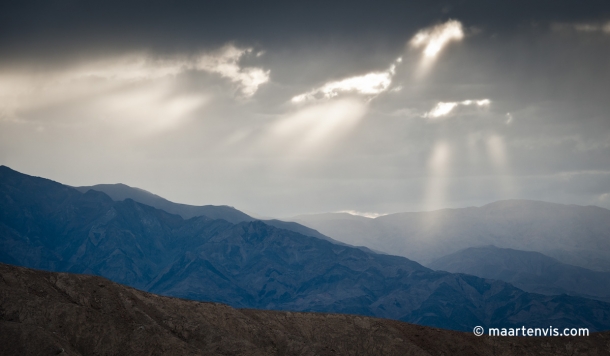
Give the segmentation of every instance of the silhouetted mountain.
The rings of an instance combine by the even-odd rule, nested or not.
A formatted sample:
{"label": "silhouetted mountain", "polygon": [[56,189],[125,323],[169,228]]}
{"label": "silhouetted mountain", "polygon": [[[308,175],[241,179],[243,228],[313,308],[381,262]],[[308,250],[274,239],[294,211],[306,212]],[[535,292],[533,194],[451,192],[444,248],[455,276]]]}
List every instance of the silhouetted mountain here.
{"label": "silhouetted mountain", "polygon": [[179,215],[186,219],[199,216],[206,216],[212,219],[223,219],[229,222],[236,223],[256,220],[244,213],[232,207],[226,206],[217,206],[211,205],[197,206],[175,203],[145,190],[118,183],[120,184],[101,184],[90,186],[74,187],[81,192],[84,193],[91,189],[105,193],[114,201],[122,201],[128,199],[163,210],[169,213]]}
{"label": "silhouetted mountain", "polygon": [[413,325],[396,321],[349,315],[300,313],[256,310],[238,310],[222,304],[197,302],[158,296],[116,284],[100,277],[38,271],[0,264],[0,350],[3,355],[124,355],[322,355],[462,355],[466,356],[487,355],[543,355],[556,356],[580,354],[593,355],[607,354],[607,346],[610,342],[610,332],[594,333],[587,337],[572,338],[564,337],[490,337]]}
{"label": "silhouetted mountain", "polygon": [[[236,223],[259,220],[252,217],[232,207],[226,206],[217,206],[211,205],[197,206],[175,203],[145,190],[118,183],[120,184],[101,184],[90,186],[74,187],[81,192],[85,193],[90,190],[99,191],[105,193],[114,201],[122,201],[128,199],[163,210],[169,213],[179,215],[185,219],[189,219],[195,217],[205,216],[212,219],[223,219],[232,223]],[[311,236],[327,240],[339,244],[345,244],[324,235],[313,229],[294,222],[289,222],[273,219],[268,220],[262,220],[268,225],[300,233],[307,236]]]}
{"label": "silhouetted mountain", "polygon": [[571,327],[588,327],[591,331],[610,329],[610,304],[578,297],[560,296],[553,297],[526,293],[504,282],[445,272],[433,271],[405,258],[377,254],[276,228],[259,221],[235,223],[205,217],[183,218],[128,199],[117,203],[103,193],[92,190],[83,193],[50,180],[23,175],[6,167],[0,167],[0,245],[4,261],[28,267],[100,275],[124,284],[161,294],[199,300],[222,302],[233,306],[250,308],[349,313],[390,318],[427,325],[469,331],[476,325],[488,326]]}
{"label": "silhouetted mountain", "polygon": [[510,249],[503,249],[492,246],[470,248],[442,257],[427,266],[433,269],[446,271],[454,273],[464,273],[486,278],[505,281],[525,291],[550,295],[563,294],[577,295],[606,301],[610,301],[610,273],[592,271],[584,268],[563,264],[555,259],[536,252],[523,251]]}
{"label": "silhouetted mountain", "polygon": [[293,220],[340,241],[350,244],[366,246],[374,250],[400,255],[422,263],[427,264],[443,256],[471,247],[494,245],[499,247],[541,252],[564,263],[599,271],[610,272],[610,210],[594,206],[565,205],[525,200],[498,201],[481,207],[441,210],[432,212],[400,213],[381,216],[373,219],[345,214],[334,213],[297,216]]}

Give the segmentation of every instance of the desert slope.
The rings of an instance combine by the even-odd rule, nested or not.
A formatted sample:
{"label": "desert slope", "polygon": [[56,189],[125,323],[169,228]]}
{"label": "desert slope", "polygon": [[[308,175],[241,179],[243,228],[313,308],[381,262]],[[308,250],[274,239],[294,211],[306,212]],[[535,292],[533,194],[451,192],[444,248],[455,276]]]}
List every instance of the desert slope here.
{"label": "desert slope", "polygon": [[610,353],[610,333],[595,333],[588,337],[560,338],[526,338],[476,337],[470,333],[463,333],[413,325],[396,321],[349,315],[268,311],[236,309],[221,304],[196,302],[154,295],[117,284],[100,277],[40,271],[0,264],[0,350],[2,355],[43,355],[47,354],[78,355],[373,355],[568,355],[580,354],[601,355]]}

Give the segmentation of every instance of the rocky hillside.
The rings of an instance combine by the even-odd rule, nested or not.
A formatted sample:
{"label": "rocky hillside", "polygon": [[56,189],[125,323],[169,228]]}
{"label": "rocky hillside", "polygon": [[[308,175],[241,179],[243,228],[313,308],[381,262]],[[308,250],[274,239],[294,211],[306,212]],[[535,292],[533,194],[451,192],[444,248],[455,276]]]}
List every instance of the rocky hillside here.
{"label": "rocky hillside", "polygon": [[559,338],[488,337],[413,325],[396,321],[349,315],[304,313],[235,309],[222,304],[197,302],[154,295],[116,284],[103,278],[93,276],[44,272],[0,264],[0,355],[281,355],[490,355],[554,355],[605,355],[610,353],[610,333],[597,333],[587,337]]}

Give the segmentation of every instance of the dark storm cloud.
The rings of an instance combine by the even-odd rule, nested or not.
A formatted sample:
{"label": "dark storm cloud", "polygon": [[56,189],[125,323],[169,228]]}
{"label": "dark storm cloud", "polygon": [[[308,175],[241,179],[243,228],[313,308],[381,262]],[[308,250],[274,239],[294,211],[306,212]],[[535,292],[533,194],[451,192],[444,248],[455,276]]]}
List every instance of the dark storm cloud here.
{"label": "dark storm cloud", "polygon": [[[478,1],[373,1],[249,1],[165,2],[4,1],[0,6],[0,164],[75,185],[117,182],[138,186],[180,202],[199,204],[227,204],[266,215],[285,216],[309,212],[352,210],[382,213],[484,203],[503,198],[522,198],[610,206],[610,122],[606,88],[610,80],[610,34],[603,30],[610,19],[610,7],[605,1]],[[441,51],[428,58],[424,46],[436,40]],[[422,46],[411,45],[417,33],[429,34]],[[443,38],[443,27],[455,31]]]}
{"label": "dark storm cloud", "polygon": [[228,41],[242,41],[249,44],[260,43],[267,47],[287,47],[290,41],[316,41],[349,40],[360,43],[372,40],[386,42],[390,47],[404,41],[404,36],[432,23],[457,18],[469,26],[477,26],[492,32],[513,31],[520,26],[528,26],[532,23],[591,21],[608,18],[609,10],[604,1],[525,1],[489,1],[481,0],[459,1],[223,1],[108,1],[43,0],[39,1],[3,1],[0,7],[0,48],[4,57],[14,54],[45,54],[61,56],[62,52],[69,52],[85,48],[96,52],[134,47],[143,47],[163,51],[187,50],[196,47],[216,47]]}

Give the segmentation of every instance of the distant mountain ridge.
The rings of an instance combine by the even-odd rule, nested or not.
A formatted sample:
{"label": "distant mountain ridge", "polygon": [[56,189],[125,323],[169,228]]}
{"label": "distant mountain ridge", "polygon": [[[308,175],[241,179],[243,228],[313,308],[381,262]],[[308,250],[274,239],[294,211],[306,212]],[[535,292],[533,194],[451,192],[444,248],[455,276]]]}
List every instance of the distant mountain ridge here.
{"label": "distant mountain ridge", "polygon": [[263,221],[268,225],[300,233],[307,236],[311,236],[327,240],[334,243],[345,244],[324,235],[315,230],[294,222],[277,220],[278,219],[256,219],[232,207],[224,205],[219,206],[211,205],[197,206],[175,203],[143,189],[129,186],[121,183],[115,184],[101,184],[90,186],[74,187],[80,192],[85,193],[90,190],[100,191],[106,194],[115,201],[122,201],[128,199],[163,210],[169,213],[179,215],[185,219],[189,219],[195,217],[205,216],[212,219],[222,219],[234,224],[244,222],[259,220]]}
{"label": "distant mountain ridge", "polygon": [[587,327],[591,330],[610,330],[610,304],[583,298],[566,296],[546,296],[524,292],[506,283],[467,275],[433,271],[403,257],[382,255],[277,228],[260,221],[233,224],[225,220],[200,217],[188,219],[128,199],[118,202],[101,192],[89,190],[84,194],[73,188],[46,179],[28,176],[2,166],[0,172],[0,262],[48,270],[101,275],[117,282],[160,294],[198,300],[222,302],[237,307],[358,314],[388,318],[426,325],[471,332],[474,325],[501,327],[528,325],[532,327],[565,326]]}
{"label": "distant mountain ridge", "polygon": [[567,205],[525,200],[507,200],[476,207],[421,212],[399,213],[381,216],[374,219],[337,213],[296,216],[293,220],[340,241],[350,244],[366,246],[375,250],[400,255],[427,264],[443,256],[471,247],[494,245],[499,247],[539,252],[565,263],[593,270],[610,272],[610,210],[594,206]]}
{"label": "distant mountain ridge", "polygon": [[232,223],[237,223],[245,221],[252,221],[256,219],[232,207],[226,206],[217,206],[211,205],[197,206],[175,203],[145,190],[119,183],[117,184],[101,184],[89,186],[74,187],[80,192],[85,193],[90,189],[102,192],[108,195],[113,201],[122,201],[126,199],[130,199],[165,211],[169,213],[179,215],[186,219],[188,219],[199,216],[206,216],[212,219],[223,219]]}
{"label": "distant mountain ridge", "polygon": [[610,273],[593,271],[578,267],[561,263],[555,259],[536,252],[498,248],[494,246],[469,248],[443,257],[429,264],[429,268],[446,271],[453,273],[464,273],[480,277],[505,281],[525,291],[550,295],[566,294],[575,295],[606,301],[610,301]]}

